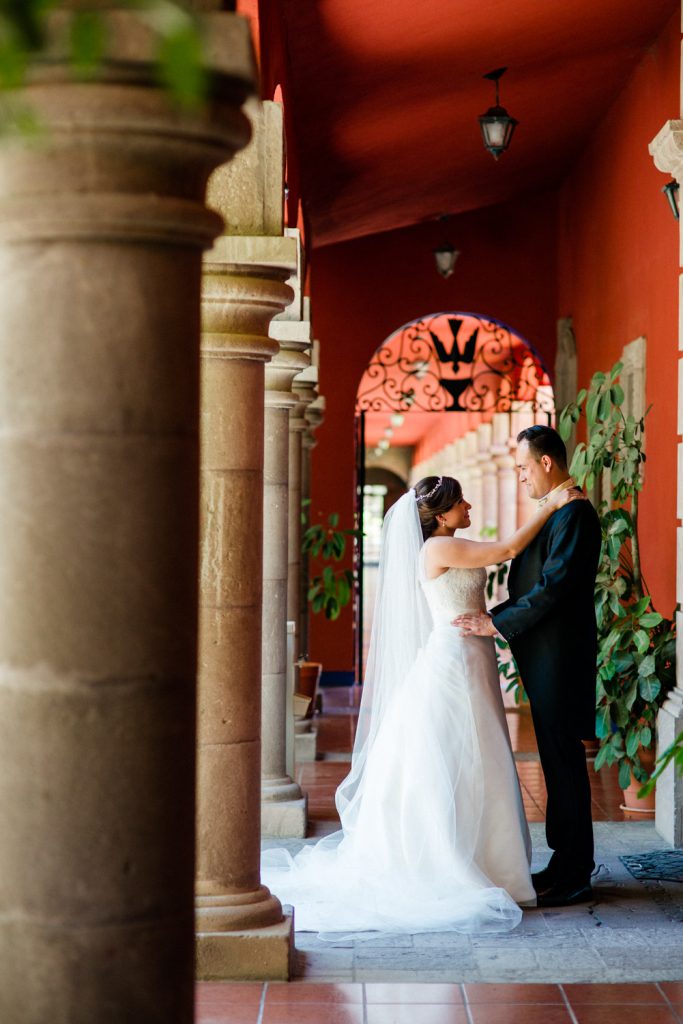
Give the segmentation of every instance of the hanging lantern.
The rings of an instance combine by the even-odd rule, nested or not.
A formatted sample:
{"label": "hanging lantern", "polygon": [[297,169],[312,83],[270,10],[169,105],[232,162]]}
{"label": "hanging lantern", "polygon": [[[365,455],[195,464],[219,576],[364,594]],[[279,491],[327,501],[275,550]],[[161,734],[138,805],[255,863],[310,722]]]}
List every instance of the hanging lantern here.
{"label": "hanging lantern", "polygon": [[500,105],[499,96],[499,80],[508,68],[504,67],[488,72],[482,77],[495,82],[496,92],[496,100],[495,105],[489,108],[484,115],[479,116],[479,121],[485,147],[497,159],[508,148],[515,128],[519,122],[510,116],[505,108]]}
{"label": "hanging lantern", "polygon": [[451,243],[446,234],[446,226],[450,218],[448,214],[442,214],[437,218],[442,229],[443,243],[433,250],[437,272],[445,279],[451,276],[453,272],[456,260],[460,254]]}
{"label": "hanging lantern", "polygon": [[456,261],[460,253],[451,245],[447,243],[433,250],[437,271],[443,278],[447,278],[452,275]]}

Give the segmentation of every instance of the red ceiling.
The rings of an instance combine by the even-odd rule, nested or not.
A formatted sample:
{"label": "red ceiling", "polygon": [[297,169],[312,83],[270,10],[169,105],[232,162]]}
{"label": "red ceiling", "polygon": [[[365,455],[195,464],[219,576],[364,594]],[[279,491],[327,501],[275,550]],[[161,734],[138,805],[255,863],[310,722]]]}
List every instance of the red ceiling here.
{"label": "red ceiling", "polygon": [[[266,8],[270,41],[264,48],[264,79],[271,87],[281,81],[284,91],[292,162],[314,247],[499,202],[559,180],[645,51],[679,5],[678,0],[425,0],[262,0],[261,29]],[[480,76],[501,64],[510,67],[501,84],[501,101],[520,122],[510,150],[497,163],[483,148],[476,118],[494,101],[493,85]]]}

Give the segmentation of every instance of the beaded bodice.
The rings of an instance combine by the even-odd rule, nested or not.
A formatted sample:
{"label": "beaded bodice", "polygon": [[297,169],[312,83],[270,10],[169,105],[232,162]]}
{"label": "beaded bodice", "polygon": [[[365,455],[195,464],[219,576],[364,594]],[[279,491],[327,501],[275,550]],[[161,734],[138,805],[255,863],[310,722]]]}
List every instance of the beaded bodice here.
{"label": "beaded bodice", "polygon": [[487,575],[485,568],[450,568],[434,579],[421,579],[424,593],[435,623],[450,622],[454,616],[467,612],[475,612],[485,610],[485,590]]}

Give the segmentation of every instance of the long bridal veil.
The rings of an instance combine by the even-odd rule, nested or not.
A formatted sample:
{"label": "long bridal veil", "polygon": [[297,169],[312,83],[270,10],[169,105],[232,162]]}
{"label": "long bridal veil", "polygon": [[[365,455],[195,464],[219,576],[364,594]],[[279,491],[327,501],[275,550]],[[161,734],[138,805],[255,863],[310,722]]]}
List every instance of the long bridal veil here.
{"label": "long bridal veil", "polygon": [[383,523],[375,607],[350,773],[337,790],[336,804],[344,833],[350,833],[355,826],[362,797],[364,774],[369,755],[390,702],[394,698],[410,667],[428,639],[432,626],[431,614],[419,583],[419,557],[423,542],[415,494],[412,488],[390,508]]}
{"label": "long bridal veil", "polygon": [[454,627],[435,627],[419,580],[422,537],[414,491],[410,490],[388,511],[383,528],[377,597],[351,769],[336,793],[341,829],[292,856],[286,849],[267,850],[262,857],[262,881],[285,903],[294,905],[297,930],[314,930],[330,940],[349,933],[454,931],[506,930],[517,925],[522,912],[504,890],[493,885],[476,865],[484,795],[482,760],[469,685],[491,669],[477,644],[464,644]]}

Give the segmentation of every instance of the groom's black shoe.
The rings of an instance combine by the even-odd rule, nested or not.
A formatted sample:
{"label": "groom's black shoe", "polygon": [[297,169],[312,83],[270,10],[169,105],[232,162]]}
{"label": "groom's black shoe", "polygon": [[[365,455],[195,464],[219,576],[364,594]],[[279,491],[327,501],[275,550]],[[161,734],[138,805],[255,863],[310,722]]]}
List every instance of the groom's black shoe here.
{"label": "groom's black shoe", "polygon": [[538,872],[532,873],[531,878],[534,889],[538,893],[548,889],[558,878],[557,873],[549,864],[546,868]]}
{"label": "groom's black shoe", "polygon": [[558,880],[552,882],[542,889],[537,888],[537,907],[554,907],[567,906],[587,902],[595,897],[589,880],[575,881]]}

